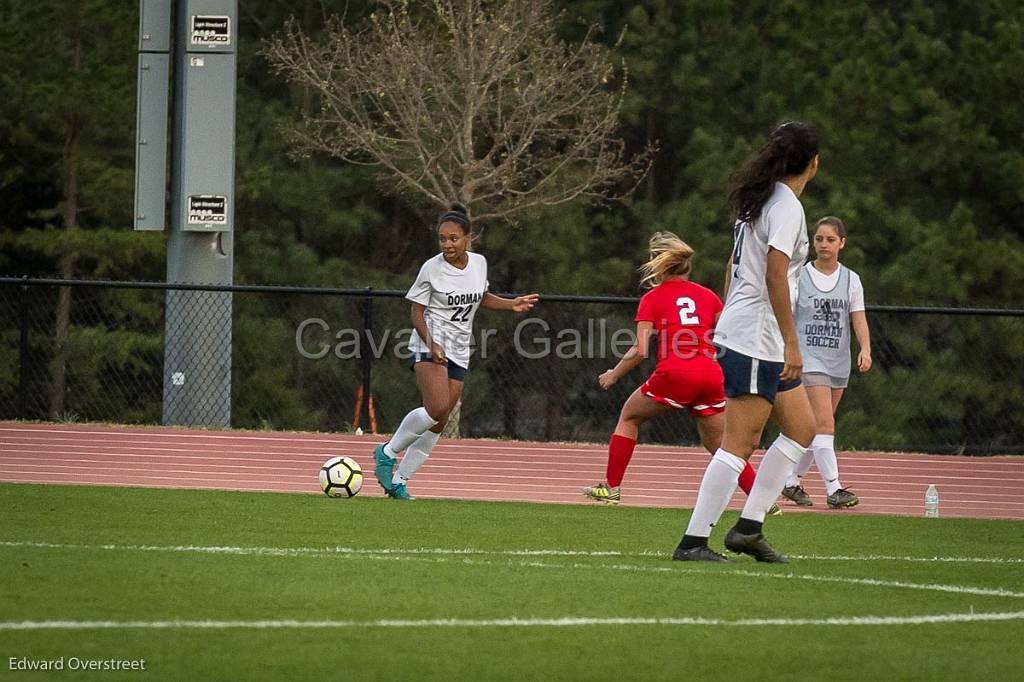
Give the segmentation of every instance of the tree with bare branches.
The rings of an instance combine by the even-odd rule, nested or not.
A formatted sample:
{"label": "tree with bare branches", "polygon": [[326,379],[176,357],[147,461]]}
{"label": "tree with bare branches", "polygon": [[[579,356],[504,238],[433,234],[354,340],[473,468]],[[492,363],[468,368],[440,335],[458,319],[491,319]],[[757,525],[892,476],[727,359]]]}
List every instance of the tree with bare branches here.
{"label": "tree with bare branches", "polygon": [[342,17],[331,18],[321,34],[309,35],[292,19],[279,35],[264,44],[264,53],[277,72],[314,95],[315,104],[290,132],[296,154],[325,153],[352,163],[378,166],[387,188],[414,194],[439,207],[456,200],[469,207],[476,221],[499,218],[512,222],[525,211],[584,198],[617,199],[634,187],[648,167],[650,149],[625,160],[623,142],[616,136],[626,77],[615,69],[607,48],[595,42],[593,27],[579,43],[569,44],[557,37],[558,16],[549,0],[384,0],[365,22],[353,27]]}

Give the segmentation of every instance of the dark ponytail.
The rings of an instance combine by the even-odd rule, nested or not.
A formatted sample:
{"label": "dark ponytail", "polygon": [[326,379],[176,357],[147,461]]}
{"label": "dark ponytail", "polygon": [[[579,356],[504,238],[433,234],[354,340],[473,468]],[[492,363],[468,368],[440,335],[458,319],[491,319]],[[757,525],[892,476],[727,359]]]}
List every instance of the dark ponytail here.
{"label": "dark ponytail", "polygon": [[468,209],[462,204],[454,202],[450,204],[449,209],[440,216],[438,223],[438,227],[445,222],[452,222],[458,224],[462,229],[464,234],[472,234],[472,224],[468,213]]}
{"label": "dark ponytail", "polygon": [[786,177],[802,173],[818,153],[819,137],[815,127],[799,122],[789,122],[781,125],[772,132],[768,141],[757,154],[747,160],[731,177],[729,196],[730,207],[738,221],[752,223],[760,217],[764,205],[774,190],[775,183]]}

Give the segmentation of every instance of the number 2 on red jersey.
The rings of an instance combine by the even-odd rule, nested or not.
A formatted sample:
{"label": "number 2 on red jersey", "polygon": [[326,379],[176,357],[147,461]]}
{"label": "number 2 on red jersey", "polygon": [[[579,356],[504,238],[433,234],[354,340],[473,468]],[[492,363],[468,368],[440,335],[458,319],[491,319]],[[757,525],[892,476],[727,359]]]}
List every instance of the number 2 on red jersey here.
{"label": "number 2 on red jersey", "polygon": [[680,324],[684,326],[696,325],[700,324],[700,320],[696,312],[696,304],[692,298],[688,297],[678,297],[675,304],[679,307]]}

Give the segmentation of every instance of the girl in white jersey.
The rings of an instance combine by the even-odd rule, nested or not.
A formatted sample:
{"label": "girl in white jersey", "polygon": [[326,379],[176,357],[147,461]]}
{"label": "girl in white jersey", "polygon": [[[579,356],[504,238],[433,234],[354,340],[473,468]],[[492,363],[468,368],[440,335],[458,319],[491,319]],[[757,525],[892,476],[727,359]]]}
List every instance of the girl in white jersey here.
{"label": "girl in white jersey", "polygon": [[814,416],[801,382],[802,361],[793,314],[799,272],[806,260],[808,245],[806,221],[799,197],[818,170],[818,134],[807,124],[791,122],[774,129],[766,145],[733,175],[730,202],[736,216],[733,253],[727,265],[725,306],[716,328],[715,340],[725,380],[726,407],[723,441],[706,470],[688,527],[673,555],[675,561],[728,561],[708,546],[708,537],[733,495],[740,474],[760,440],[765,423],[771,415],[782,431],[766,452],[738,522],[725,536],[725,546],[732,551],[750,555],[759,561],[783,563],[789,561],[771,547],[762,534],[763,519],[814,436]]}
{"label": "girl in white jersey", "polygon": [[[424,405],[407,414],[388,443],[377,446],[374,452],[376,478],[387,494],[394,499],[411,500],[405,484],[425,461],[436,444],[450,412],[460,398],[471,352],[471,336],[473,319],[478,308],[523,312],[530,310],[539,298],[537,293],[508,300],[488,292],[487,263],[483,256],[469,251],[472,235],[472,226],[466,209],[457,203],[439,219],[438,236],[441,253],[424,263],[406,297],[411,303],[411,318],[414,331],[410,339],[413,367]],[[406,454],[396,469],[397,458],[403,450]]]}
{"label": "girl in white jersey", "polygon": [[808,471],[813,459],[826,486],[828,506],[834,508],[854,507],[859,501],[858,496],[841,485],[834,443],[835,413],[847,385],[851,369],[850,346],[851,326],[860,347],[857,359],[858,370],[863,373],[869,370],[872,364],[869,330],[866,317],[863,286],[857,274],[839,263],[838,257],[846,242],[846,231],[843,223],[838,217],[828,216],[817,221],[813,241],[817,258],[802,269],[796,311],[796,325],[804,361],[803,381],[816,419],[816,432],[811,445],[795,468],[782,492],[783,496],[802,506],[812,506],[813,502],[799,481]]}

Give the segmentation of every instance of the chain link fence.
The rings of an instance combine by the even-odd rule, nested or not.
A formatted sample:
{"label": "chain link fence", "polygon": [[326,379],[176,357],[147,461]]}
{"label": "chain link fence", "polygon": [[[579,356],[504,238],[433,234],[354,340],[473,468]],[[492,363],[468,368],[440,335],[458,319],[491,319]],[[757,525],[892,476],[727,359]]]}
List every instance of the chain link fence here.
{"label": "chain link fence", "polygon": [[[0,278],[0,418],[145,424],[190,423],[188,414],[207,414],[207,423],[250,429],[389,432],[420,399],[408,364],[409,306],[400,291],[241,286],[228,287]],[[837,444],[843,448],[978,454],[1024,453],[1024,311],[869,306],[874,366],[868,374],[853,376],[838,413]],[[651,360],[606,392],[597,387],[597,375],[612,366],[633,341],[635,298],[548,296],[528,316],[480,310],[474,330],[475,346],[458,425],[462,437],[604,442],[614,428],[621,404],[654,367]],[[694,421],[681,412],[645,424],[642,442],[698,444]],[[174,341],[165,352],[166,318],[191,321],[173,325]],[[189,358],[173,355],[182,348],[194,349]]]}

